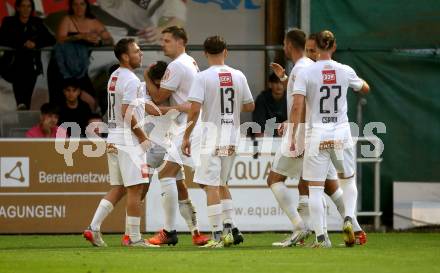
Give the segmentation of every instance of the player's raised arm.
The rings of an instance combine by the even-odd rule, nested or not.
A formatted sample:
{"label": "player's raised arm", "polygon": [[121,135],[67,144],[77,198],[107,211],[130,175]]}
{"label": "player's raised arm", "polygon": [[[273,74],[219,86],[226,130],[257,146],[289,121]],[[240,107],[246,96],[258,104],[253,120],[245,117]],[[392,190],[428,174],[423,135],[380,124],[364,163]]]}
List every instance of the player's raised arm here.
{"label": "player's raised arm", "polygon": [[160,87],[156,86],[152,79],[151,80],[147,73],[144,73],[144,77],[148,90],[149,94],[154,102],[157,104],[163,103],[164,102],[171,96],[172,92],[172,91],[165,88]]}
{"label": "player's raised arm", "polygon": [[278,78],[279,78],[283,85],[285,89],[287,88],[288,78],[288,77],[285,72],[285,70],[282,66],[277,63],[271,63],[270,66],[273,71]]}

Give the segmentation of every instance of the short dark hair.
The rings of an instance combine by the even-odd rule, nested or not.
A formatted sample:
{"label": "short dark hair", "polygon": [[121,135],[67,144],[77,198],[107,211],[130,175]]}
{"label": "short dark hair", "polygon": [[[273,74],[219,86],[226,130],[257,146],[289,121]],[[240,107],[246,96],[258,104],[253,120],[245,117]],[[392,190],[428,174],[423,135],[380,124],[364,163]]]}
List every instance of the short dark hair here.
{"label": "short dark hair", "polygon": [[167,63],[163,61],[157,61],[156,64],[152,65],[149,70],[148,73],[148,77],[152,80],[161,80],[167,68]]}
{"label": "short dark hair", "polygon": [[102,116],[100,114],[96,113],[93,113],[89,115],[88,118],[88,122],[92,119],[99,119],[103,120]]}
{"label": "short dark hair", "polygon": [[304,50],[305,46],[306,39],[306,35],[302,30],[295,28],[288,31],[285,36],[286,40],[290,42],[291,43],[293,47]]}
{"label": "short dark hair", "polygon": [[[82,0],[85,2],[86,6],[86,8],[85,17],[90,19],[94,19],[96,18],[91,11],[91,6],[89,1],[87,0]],[[73,6],[73,1],[75,0],[69,0],[68,5],[68,14],[70,15],[74,15]]]}
{"label": "short dark hair", "polygon": [[184,41],[184,45],[186,45],[188,41],[188,37],[186,32],[184,28],[176,26],[172,26],[165,28],[162,32],[162,34],[169,33],[173,36],[174,39],[181,39]]}
{"label": "short dark hair", "polygon": [[[16,0],[15,5],[15,16],[19,16],[18,8],[21,4],[24,1],[22,0]],[[29,0],[31,4],[32,9],[31,14],[32,16],[35,11],[35,4],[33,0]]]}
{"label": "short dark hair", "polygon": [[120,61],[121,61],[121,56],[128,53],[129,47],[130,44],[135,43],[135,40],[132,38],[124,38],[120,40],[119,40],[115,46],[114,47],[114,53],[116,58]]}
{"label": "short dark hair", "polygon": [[324,30],[320,32],[317,37],[317,47],[322,50],[328,50],[332,49],[335,43],[336,39],[334,35],[331,31],[327,30]]}
{"label": "short dark hair", "polygon": [[212,36],[207,38],[204,42],[204,51],[209,54],[215,55],[216,54],[222,53],[227,47],[227,45],[223,38],[221,36],[215,35],[217,36]]}
{"label": "short dark hair", "polygon": [[72,87],[76,89],[80,89],[81,87],[81,86],[78,80],[74,78],[68,78],[63,81],[63,90],[67,89],[68,87]]}
{"label": "short dark hair", "polygon": [[269,76],[269,80],[267,80],[271,83],[276,83],[280,82],[280,80],[276,74],[275,73],[271,73]]}
{"label": "short dark hair", "polygon": [[306,39],[311,40],[317,41],[318,33],[313,33],[309,34],[308,38]]}
{"label": "short dark hair", "polygon": [[44,103],[40,108],[41,115],[42,114],[54,114],[59,115],[59,109],[56,105],[49,103]]}

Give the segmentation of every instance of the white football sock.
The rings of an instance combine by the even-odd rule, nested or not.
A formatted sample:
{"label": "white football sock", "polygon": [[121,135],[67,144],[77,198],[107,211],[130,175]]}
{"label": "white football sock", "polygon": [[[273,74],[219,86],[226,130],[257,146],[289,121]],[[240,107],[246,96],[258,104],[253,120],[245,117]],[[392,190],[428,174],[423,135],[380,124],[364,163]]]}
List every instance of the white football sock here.
{"label": "white football sock", "polygon": [[343,195],[343,191],[340,189],[342,188],[338,188],[330,197],[336,206],[338,211],[342,218],[343,220],[345,216],[345,210],[344,201],[342,197]]}
{"label": "white football sock", "polygon": [[212,232],[214,233],[220,231],[222,231],[223,227],[222,222],[222,213],[223,211],[222,204],[215,204],[213,205],[208,205],[207,209],[207,213],[208,217],[211,227]]}
{"label": "white football sock", "polygon": [[295,207],[293,198],[292,194],[288,192],[287,186],[283,182],[279,182],[271,185],[270,187],[279,205],[286,214],[291,222],[294,230],[301,229],[305,229],[304,223],[298,212],[296,207]]}
{"label": "white football sock", "polygon": [[306,227],[306,229],[310,230],[311,228],[309,210],[309,199],[308,195],[300,195],[299,197],[298,212],[302,219]]}
{"label": "white football sock", "polygon": [[137,242],[141,240],[140,227],[140,222],[141,218],[139,217],[127,216],[127,222],[128,232],[131,242]]}
{"label": "white football sock", "polygon": [[167,231],[172,231],[176,229],[176,217],[178,206],[178,193],[176,183],[176,178],[171,178],[168,177],[160,179],[161,188],[162,192],[161,197],[162,195],[162,204],[164,211],[164,229]]}
{"label": "white football sock", "polygon": [[95,212],[94,216],[90,225],[91,229],[96,231],[100,231],[100,228],[102,223],[105,219],[111,212],[113,209],[113,204],[109,201],[105,199],[101,199],[101,200]]}
{"label": "white football sock", "polygon": [[126,210],[125,221],[125,231],[124,235],[129,235],[128,226],[128,219],[127,221],[128,217],[127,212]]}
{"label": "white football sock", "polygon": [[353,218],[352,217],[353,231],[355,232],[362,231],[362,229],[357,220],[357,217]]}
{"label": "white football sock", "polygon": [[236,227],[234,222],[233,219],[233,201],[230,199],[222,199],[221,202],[223,211],[222,214],[222,220],[223,224],[229,224],[233,227],[232,228]]}
{"label": "white football sock", "polygon": [[322,198],[323,198],[324,187],[322,186],[309,186],[309,203],[310,219],[311,225],[313,229],[315,232],[316,237],[323,235],[324,235],[323,220],[324,214],[324,210]]}
{"label": "white football sock", "polygon": [[184,219],[192,235],[198,230],[198,224],[196,211],[190,199],[185,199],[187,200],[180,200],[178,201],[180,214]]}
{"label": "white football sock", "polygon": [[324,193],[322,196],[322,202],[324,210],[323,219],[323,229],[324,233],[326,236],[327,239],[328,235],[327,230],[328,232],[327,225],[327,204],[326,199]]}
{"label": "white football sock", "polygon": [[355,218],[357,202],[357,193],[358,195],[357,188],[355,178],[355,176],[352,177],[347,179],[340,179],[340,186],[343,192],[342,198],[343,198],[345,208],[345,212],[344,219],[347,215],[353,219]]}

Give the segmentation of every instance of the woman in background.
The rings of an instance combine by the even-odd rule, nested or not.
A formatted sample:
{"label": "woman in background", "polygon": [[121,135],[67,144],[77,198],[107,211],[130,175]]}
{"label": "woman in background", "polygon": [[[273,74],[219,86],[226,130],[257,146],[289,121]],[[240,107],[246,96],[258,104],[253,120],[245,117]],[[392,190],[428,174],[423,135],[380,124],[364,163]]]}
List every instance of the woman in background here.
{"label": "woman in background", "polygon": [[86,0],[69,0],[69,6],[68,13],[61,21],[56,32],[57,45],[54,51],[55,62],[51,60],[50,71],[49,89],[51,97],[51,101],[59,102],[62,97],[62,80],[75,78],[83,91],[81,97],[85,101],[95,110],[96,106],[95,97],[96,97],[95,90],[89,77],[88,72],[90,52],[89,48],[94,46],[113,45],[113,39],[102,23],[90,12],[90,3]]}
{"label": "woman in background", "polygon": [[17,0],[15,3],[15,16],[4,17],[0,30],[0,45],[13,48],[16,52],[10,51],[5,53],[13,60],[3,75],[4,78],[12,83],[18,110],[28,110],[30,107],[32,95],[38,75],[42,73],[41,53],[38,49],[55,44],[55,40],[43,23],[43,19],[34,16],[35,6],[33,0]]}

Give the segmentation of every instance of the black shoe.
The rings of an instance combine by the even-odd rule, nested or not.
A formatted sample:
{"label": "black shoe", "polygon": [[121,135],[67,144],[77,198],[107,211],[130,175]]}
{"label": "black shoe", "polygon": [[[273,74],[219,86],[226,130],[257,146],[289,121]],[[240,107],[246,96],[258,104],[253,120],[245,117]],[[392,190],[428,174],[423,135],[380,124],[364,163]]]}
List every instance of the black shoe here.
{"label": "black shoe", "polygon": [[237,245],[244,242],[244,238],[242,233],[237,229],[239,228],[234,228],[232,229],[232,233],[234,240],[234,245]]}

